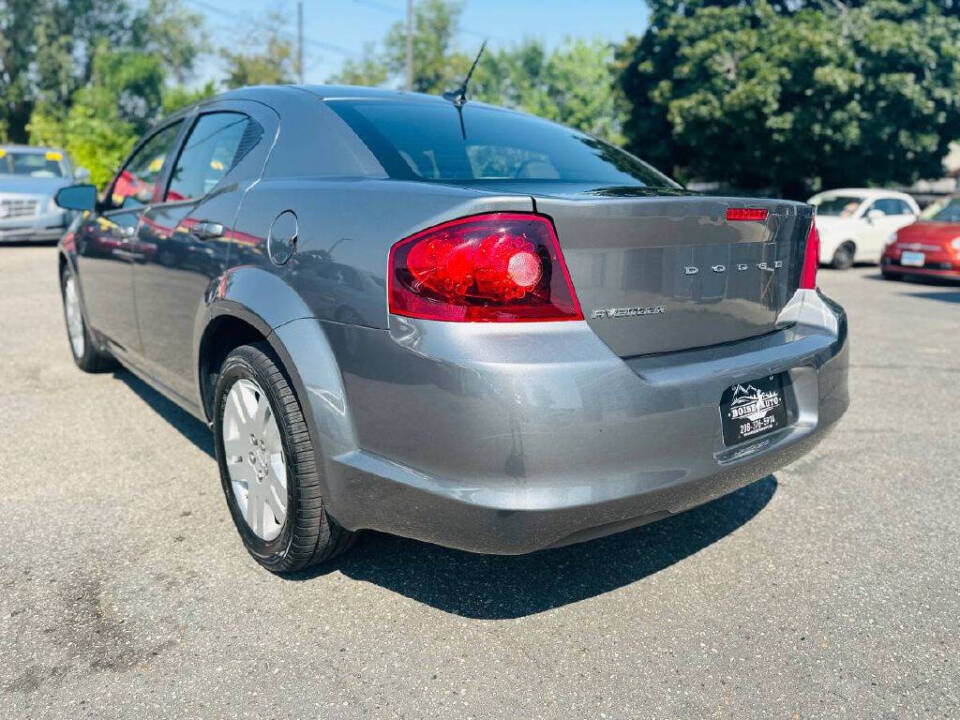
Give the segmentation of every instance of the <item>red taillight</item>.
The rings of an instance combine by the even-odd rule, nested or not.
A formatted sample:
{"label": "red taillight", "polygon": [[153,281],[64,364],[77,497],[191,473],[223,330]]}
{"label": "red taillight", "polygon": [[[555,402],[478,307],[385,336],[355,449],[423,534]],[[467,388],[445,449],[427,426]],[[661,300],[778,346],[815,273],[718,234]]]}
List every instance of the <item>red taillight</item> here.
{"label": "red taillight", "polygon": [[816,289],[816,277],[819,264],[820,248],[820,239],[815,222],[811,222],[811,226],[805,246],[804,259],[799,285],[800,289]]}
{"label": "red taillight", "polygon": [[389,309],[392,314],[435,320],[465,322],[504,322],[582,320],[583,316],[565,265],[551,221],[543,216],[521,213],[494,213],[463,218],[427,229],[397,243],[391,250],[389,264]]}
{"label": "red taillight", "polygon": [[768,209],[752,208],[728,208],[726,212],[726,217],[727,221],[766,221],[768,214]]}

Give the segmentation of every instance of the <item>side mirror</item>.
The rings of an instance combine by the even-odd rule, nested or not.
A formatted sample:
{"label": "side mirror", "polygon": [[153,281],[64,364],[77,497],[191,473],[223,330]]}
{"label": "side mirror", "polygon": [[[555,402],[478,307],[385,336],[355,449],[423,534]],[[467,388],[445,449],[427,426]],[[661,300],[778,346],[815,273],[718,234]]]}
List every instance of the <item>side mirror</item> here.
{"label": "side mirror", "polygon": [[87,168],[82,166],[78,166],[74,172],[74,179],[80,183],[85,183],[89,181],[90,177],[90,172]]}
{"label": "side mirror", "polygon": [[876,209],[872,209],[867,214],[867,219],[871,222],[881,219],[885,218],[886,214],[882,210]]}
{"label": "side mirror", "polygon": [[96,189],[94,185],[90,184],[77,184],[59,189],[56,194],[54,200],[57,205],[63,209],[79,211],[94,211],[96,203]]}

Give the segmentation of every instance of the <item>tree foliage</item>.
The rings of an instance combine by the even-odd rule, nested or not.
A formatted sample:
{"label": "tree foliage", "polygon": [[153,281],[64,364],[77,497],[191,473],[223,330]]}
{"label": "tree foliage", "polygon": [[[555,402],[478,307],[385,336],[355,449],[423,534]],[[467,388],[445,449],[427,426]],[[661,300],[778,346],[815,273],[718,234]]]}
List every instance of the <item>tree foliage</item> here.
{"label": "tree foliage", "polygon": [[[454,42],[458,29],[463,6],[461,0],[422,0],[415,5],[412,49],[414,71],[413,90],[417,92],[439,94],[458,85],[472,60],[454,48]],[[367,44],[360,59],[346,61],[338,74],[331,78],[331,82],[355,85],[382,85],[389,82],[400,87],[405,83],[406,57],[406,24],[399,20],[390,27],[380,48],[375,44]]]}
{"label": "tree foliage", "polygon": [[[554,50],[548,50],[540,40],[528,39],[515,46],[486,50],[471,81],[469,94],[471,98],[521,110],[572,126],[614,142],[623,141],[620,129],[624,111],[623,99],[612,72],[613,48],[603,42],[570,39]],[[437,95],[460,85],[477,52],[466,53],[455,46],[463,3],[446,0],[423,0],[416,5],[413,44],[414,71],[413,90]],[[348,61],[331,81],[354,85],[392,85],[400,88],[405,80],[405,24],[398,22],[391,27],[380,49],[375,45],[367,45],[361,59]]]}
{"label": "tree foliage", "polygon": [[238,51],[226,46],[220,50],[220,55],[226,65],[225,70],[224,85],[229,88],[257,85],[284,84],[292,82],[295,72],[294,48],[292,41],[283,28],[285,20],[278,12],[270,12],[258,24],[261,28],[265,41],[262,49]]}
{"label": "tree foliage", "polygon": [[528,39],[518,45],[494,51],[482,60],[471,83],[473,96],[484,101],[517,109],[577,128],[613,143],[622,143],[624,139],[621,133],[625,104],[612,72],[613,47],[599,40],[567,39],[564,44],[549,52],[540,41]]}
{"label": "tree foliage", "polygon": [[147,130],[162,106],[163,86],[163,72],[160,58],[131,50],[111,51],[104,43],[94,51],[91,81],[74,93],[69,109],[65,112],[45,101],[36,106],[28,127],[31,142],[65,146],[78,164],[89,168],[93,183],[103,186],[140,135]]}
{"label": "tree foliage", "polygon": [[78,163],[87,166],[98,185],[106,181],[133,143],[161,114],[180,104],[214,92],[212,84],[191,92],[180,85],[191,76],[203,45],[203,17],[185,9],[175,0],[0,0],[0,89],[5,101],[0,107],[0,139],[65,146]]}
{"label": "tree foliage", "polygon": [[949,142],[960,137],[960,22],[953,2],[879,0],[825,3],[796,0],[747,2],[654,0],[651,25],[644,37],[631,41],[620,54],[622,86],[631,104],[625,129],[632,150],[681,177],[720,180],[745,188],[774,188],[797,198],[818,187],[912,182],[921,177],[939,177]]}

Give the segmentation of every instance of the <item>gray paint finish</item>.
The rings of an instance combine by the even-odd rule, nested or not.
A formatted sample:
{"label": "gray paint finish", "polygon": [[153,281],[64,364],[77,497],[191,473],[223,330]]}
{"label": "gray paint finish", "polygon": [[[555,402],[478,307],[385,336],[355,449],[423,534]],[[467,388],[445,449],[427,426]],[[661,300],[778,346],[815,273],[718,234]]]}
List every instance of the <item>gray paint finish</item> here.
{"label": "gray paint finish", "polygon": [[[360,528],[373,519],[374,527],[465,549],[488,552],[523,552],[560,543],[566,538],[605,523],[630,523],[661,512],[674,512],[749,482],[806,452],[843,413],[848,405],[846,320],[841,311],[812,291],[801,291],[785,312],[794,320],[790,328],[745,342],[624,362],[597,339],[586,323],[533,324],[521,327],[446,324],[393,317],[391,332],[346,328],[330,336],[343,377],[360,450],[337,459],[345,468],[331,479],[331,502],[340,521]],[[722,391],[733,383],[785,371],[792,378],[787,390],[792,424],[739,455],[724,448],[718,406]],[[373,473],[386,474],[389,482],[368,477]]]}
{"label": "gray paint finish", "polygon": [[[565,196],[536,196],[537,209],[553,219],[586,318],[594,331],[621,357],[666,352],[748,338],[777,329],[777,316],[798,287],[798,268],[812,219],[811,208],[794,203],[697,197],[638,198],[602,197],[586,193],[571,193]],[[768,208],[767,222],[728,222],[724,217],[729,207]],[[664,311],[630,317],[592,317],[596,310],[640,308],[660,308]]]}
{"label": "gray paint finish", "polygon": [[[679,190],[647,191],[582,184],[515,181],[449,184],[389,180],[375,159],[337,115],[325,107],[318,89],[256,88],[231,92],[218,101],[253,116],[272,112],[278,119],[247,162],[182,217],[158,203],[132,212],[134,233],[88,219],[60,249],[72,264],[80,250],[79,277],[88,321],[102,343],[114,340],[107,327],[130,334],[119,359],[193,414],[209,415],[201,373],[212,332],[228,317],[244,322],[267,340],[283,363],[307,415],[307,424],[323,458],[325,500],[332,515],[349,529],[374,528],[476,551],[514,553],[580,540],[663,517],[755,480],[813,447],[846,409],[846,321],[842,309],[813,291],[795,291],[810,209],[790,202],[696,198]],[[389,247],[414,232],[454,218],[495,211],[538,212],[553,219],[586,320],[550,323],[443,323],[389,315],[386,293]],[[748,447],[724,448],[718,406],[721,393],[733,383],[785,372],[789,426]],[[298,229],[285,264],[272,262],[266,247],[271,225],[295,213]],[[179,244],[199,250],[163,264],[143,246],[155,241],[156,227],[175,227]],[[213,242],[196,237],[185,220],[210,220],[195,210],[222,197],[223,238]],[[710,275],[706,264],[777,262],[783,272]],[[649,316],[592,319],[594,309],[663,304],[665,313]],[[727,206],[769,207],[768,223],[727,223],[722,217]],[[185,119],[214,106],[207,104],[181,114]],[[682,275],[688,263],[701,268],[697,276]]]}

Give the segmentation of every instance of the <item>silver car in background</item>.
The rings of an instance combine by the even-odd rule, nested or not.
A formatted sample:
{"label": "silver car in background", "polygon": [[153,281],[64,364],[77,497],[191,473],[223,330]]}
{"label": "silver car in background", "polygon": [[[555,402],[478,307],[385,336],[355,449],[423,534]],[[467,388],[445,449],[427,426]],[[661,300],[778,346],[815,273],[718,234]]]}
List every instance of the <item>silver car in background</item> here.
{"label": "silver car in background", "polygon": [[83,168],[74,168],[67,154],[60,148],[17,145],[0,145],[0,241],[50,241],[59,239],[73,214],[55,205],[54,197],[59,189],[87,179],[90,174]]}
{"label": "silver car in background", "polygon": [[70,346],[82,370],[104,370],[118,361],[212,428],[226,503],[246,547],[262,566],[279,573],[327,560],[348,546],[356,530],[375,529],[481,553],[521,553],[586,540],[664,518],[760,479],[812,449],[847,409],[847,325],[844,310],[817,290],[818,239],[812,206],[788,201],[698,196],[628,153],[567,127],[480,103],[375,89],[334,87],[249,87],[203,102],[162,121],[140,143],[100,199],[89,184],[60,190],[60,205],[85,213],[59,243],[59,267]]}

